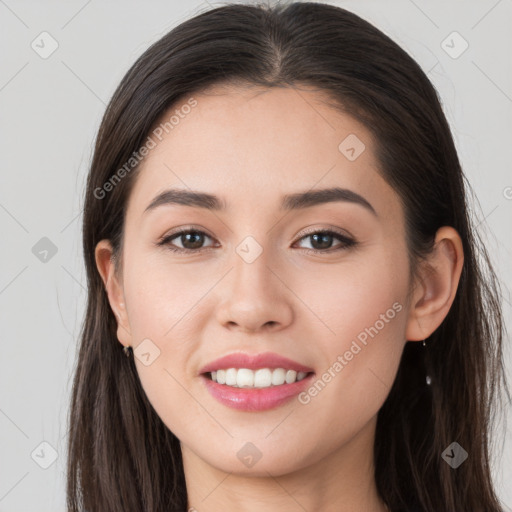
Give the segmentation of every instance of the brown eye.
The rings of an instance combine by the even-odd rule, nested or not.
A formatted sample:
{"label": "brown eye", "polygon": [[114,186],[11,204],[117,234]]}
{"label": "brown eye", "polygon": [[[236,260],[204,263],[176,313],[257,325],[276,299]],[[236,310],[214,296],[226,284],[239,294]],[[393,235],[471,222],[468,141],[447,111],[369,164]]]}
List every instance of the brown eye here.
{"label": "brown eye", "polygon": [[182,244],[184,249],[197,249],[201,248],[201,247],[204,242],[204,234],[199,232],[191,231],[187,233],[182,233],[178,235],[178,238]]}
{"label": "brown eye", "polygon": [[[203,249],[208,248],[208,246],[203,246],[206,238],[211,238],[204,232],[197,230],[181,230],[162,239],[157,245],[161,246],[163,245],[167,246],[170,250],[180,252],[196,252]],[[176,242],[172,243],[176,239],[181,245],[181,247],[176,245]]]}
{"label": "brown eye", "polygon": [[[332,252],[348,248],[353,246],[357,243],[352,239],[346,236],[331,230],[319,230],[314,232],[309,233],[301,238],[300,240],[305,240],[309,239],[311,244],[312,249],[304,248],[309,252]],[[333,242],[337,239],[339,243],[333,247]]]}
{"label": "brown eye", "polygon": [[312,241],[312,245],[314,249],[328,249],[332,246],[334,239],[334,235],[327,233],[317,233],[310,235],[308,235]]}

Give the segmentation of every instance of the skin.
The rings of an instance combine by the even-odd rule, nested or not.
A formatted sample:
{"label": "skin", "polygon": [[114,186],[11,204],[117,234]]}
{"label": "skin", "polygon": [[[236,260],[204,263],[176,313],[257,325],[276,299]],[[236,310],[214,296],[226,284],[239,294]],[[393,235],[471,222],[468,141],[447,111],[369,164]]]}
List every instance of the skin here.
{"label": "skin", "polygon": [[[281,511],[386,511],[375,487],[373,451],[377,414],[391,389],[406,341],[423,341],[441,324],[454,299],[463,263],[462,242],[451,226],[439,229],[428,273],[420,271],[414,282],[409,281],[404,215],[397,193],[381,178],[370,132],[354,119],[324,104],[319,92],[305,89],[264,89],[218,86],[194,97],[199,104],[147,155],[131,193],[126,216],[121,275],[115,273],[108,240],[102,240],[96,247],[96,262],[118,322],[118,342],[135,347],[148,337],[161,354],[147,367],[135,356],[137,370],[148,398],[164,423],[181,441],[189,503],[196,511]],[[294,400],[267,412],[248,412],[231,409],[211,398],[198,374],[204,364],[232,352],[276,352],[313,368],[320,377],[365,329],[373,325],[396,301],[403,307],[307,405]],[[288,213],[279,210],[281,195],[333,186],[352,189],[372,204],[377,216],[355,203],[331,202]],[[171,187],[212,193],[224,198],[229,208],[223,213],[182,205],[165,205],[143,215],[144,209],[159,192]],[[203,252],[176,254],[154,243],[176,228],[191,226],[206,233]],[[331,248],[324,249],[303,232],[307,228],[336,229],[358,241],[357,246],[333,252],[342,242],[333,237]],[[355,134],[367,147],[355,161],[349,161],[337,147],[350,134]],[[252,236],[264,250],[250,265],[235,250],[245,236]],[[241,463],[236,453],[249,441],[261,451],[261,459],[250,468]],[[178,247],[195,247],[179,235],[171,242]],[[316,255],[304,250],[319,248]]]}

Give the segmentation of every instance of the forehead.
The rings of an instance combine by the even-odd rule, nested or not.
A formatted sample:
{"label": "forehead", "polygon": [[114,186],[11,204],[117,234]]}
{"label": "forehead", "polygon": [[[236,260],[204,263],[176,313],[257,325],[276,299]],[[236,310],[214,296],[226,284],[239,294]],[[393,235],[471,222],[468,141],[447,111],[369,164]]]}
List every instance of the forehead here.
{"label": "forehead", "polygon": [[279,206],[279,199],[284,194],[316,188],[339,186],[349,188],[377,201],[378,195],[394,193],[379,175],[371,133],[360,122],[325,103],[327,96],[311,89],[235,87],[237,86],[214,86],[201,93],[187,97],[165,113],[150,134],[155,144],[143,161],[129,201],[129,214],[140,216],[153,197],[167,188],[177,188],[205,191],[225,198],[230,206],[253,207],[252,201],[266,207]]}

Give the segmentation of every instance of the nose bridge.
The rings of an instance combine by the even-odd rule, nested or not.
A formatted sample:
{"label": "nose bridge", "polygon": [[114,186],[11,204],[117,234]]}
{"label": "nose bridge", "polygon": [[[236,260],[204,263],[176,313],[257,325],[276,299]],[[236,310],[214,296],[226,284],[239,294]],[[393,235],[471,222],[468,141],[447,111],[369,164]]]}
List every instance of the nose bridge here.
{"label": "nose bridge", "polygon": [[[220,322],[225,325],[235,325],[248,330],[256,330],[267,325],[286,325],[291,321],[292,311],[286,292],[286,288],[275,274],[271,262],[276,260],[273,252],[268,246],[269,237],[260,243],[255,236],[248,235],[235,248],[235,252],[232,256],[231,284],[225,291],[225,296],[221,299],[218,309],[218,317]],[[259,235],[260,240],[263,235]]]}
{"label": "nose bridge", "polygon": [[[260,209],[255,209],[255,203],[243,201],[238,206],[237,223],[232,225],[235,239],[239,238],[238,243],[235,242],[233,258],[234,273],[237,280],[251,281],[256,285],[261,284],[261,280],[268,281],[271,273],[268,267],[272,265],[272,260],[276,261],[274,254],[276,230],[268,229],[274,221],[273,216]],[[258,200],[259,194],[255,189],[254,199]]]}
{"label": "nose bridge", "polygon": [[235,253],[232,259],[234,268],[233,271],[233,291],[239,300],[248,300],[253,301],[259,299],[269,301],[272,296],[276,294],[276,278],[270,269],[272,260],[276,261],[269,246],[268,237],[264,242],[261,235],[257,238],[261,239],[261,244],[254,236],[250,235],[244,238],[235,248]]}

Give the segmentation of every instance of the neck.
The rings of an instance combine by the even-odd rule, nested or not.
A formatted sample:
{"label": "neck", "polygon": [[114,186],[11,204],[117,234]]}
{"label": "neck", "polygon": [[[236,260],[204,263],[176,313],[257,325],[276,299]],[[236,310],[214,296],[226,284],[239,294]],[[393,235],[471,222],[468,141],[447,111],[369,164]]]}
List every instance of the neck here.
{"label": "neck", "polygon": [[271,468],[260,469],[258,473],[244,474],[220,470],[200,458],[186,446],[182,444],[182,451],[188,498],[187,510],[201,512],[260,512],[263,506],[267,512],[296,512],[300,510],[320,510],[324,512],[352,512],[357,509],[372,512],[386,512],[387,508],[378,496],[374,476],[373,445],[376,421],[376,416],[359,432],[351,439],[336,450],[308,466],[297,468],[285,474],[274,474]]}

